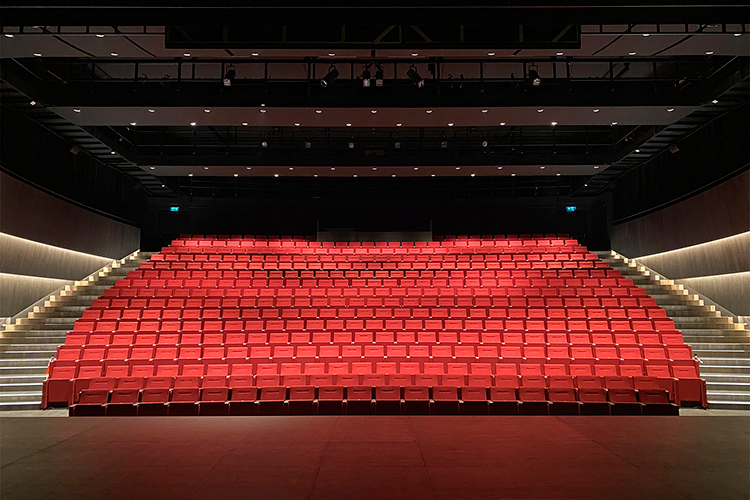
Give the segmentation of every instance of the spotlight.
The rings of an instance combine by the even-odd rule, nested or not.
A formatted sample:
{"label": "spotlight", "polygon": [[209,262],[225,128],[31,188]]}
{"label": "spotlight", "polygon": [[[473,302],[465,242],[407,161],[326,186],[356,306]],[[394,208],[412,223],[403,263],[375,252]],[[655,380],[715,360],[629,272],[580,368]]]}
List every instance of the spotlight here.
{"label": "spotlight", "polygon": [[362,83],[363,87],[370,87],[371,83],[371,77],[370,66],[369,64],[363,68],[362,79]]}
{"label": "spotlight", "polygon": [[384,73],[382,68],[379,64],[375,63],[376,68],[375,75],[376,86],[378,87],[382,87],[384,82]]}
{"label": "spotlight", "polygon": [[309,149],[313,146],[312,145],[310,141],[305,141],[305,148]]}
{"label": "spotlight", "polygon": [[349,149],[354,149],[355,145],[354,142],[349,142],[348,145]]}
{"label": "spotlight", "polygon": [[407,76],[418,88],[422,88],[424,85],[424,79],[419,75],[415,66],[412,64],[407,72]]}
{"label": "spotlight", "polygon": [[37,105],[36,104],[36,101],[32,101],[34,100],[30,101],[30,105],[33,106]]}
{"label": "spotlight", "polygon": [[339,73],[335,66],[336,65],[331,65],[327,74],[322,78],[320,82],[323,87],[328,87],[339,75]]}
{"label": "spotlight", "polygon": [[267,141],[262,141],[261,143],[261,147],[266,148],[267,148],[268,144]]}
{"label": "spotlight", "polygon": [[235,67],[232,65],[228,66],[228,67],[223,80],[223,85],[229,87],[231,86],[236,76],[236,74]]}
{"label": "spotlight", "polygon": [[489,146],[488,145],[488,140],[487,142],[486,140],[482,142],[482,146],[485,147]]}
{"label": "spotlight", "polygon": [[240,174],[236,173],[232,175],[235,177],[238,177],[239,175]]}
{"label": "spotlight", "polygon": [[541,85],[541,79],[538,73],[538,67],[533,64],[529,68],[528,77],[531,82],[532,86],[537,87]]}
{"label": "spotlight", "polygon": [[448,146],[448,145],[447,141],[442,141],[441,143],[441,147],[443,148],[447,148]]}

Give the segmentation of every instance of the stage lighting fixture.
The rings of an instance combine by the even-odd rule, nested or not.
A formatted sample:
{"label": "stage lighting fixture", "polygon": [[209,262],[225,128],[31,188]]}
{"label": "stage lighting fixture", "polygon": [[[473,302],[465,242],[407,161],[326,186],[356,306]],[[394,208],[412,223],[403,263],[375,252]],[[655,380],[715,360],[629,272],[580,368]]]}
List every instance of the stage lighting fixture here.
{"label": "stage lighting fixture", "polygon": [[339,73],[335,66],[336,65],[331,65],[327,74],[322,78],[320,82],[323,87],[328,87],[339,75]]}
{"label": "stage lighting fixture", "polygon": [[384,82],[384,72],[381,66],[377,63],[375,63],[376,70],[375,71],[375,78],[376,86],[378,87],[382,87]]}
{"label": "stage lighting fixture", "polygon": [[412,64],[407,72],[407,76],[418,88],[422,88],[424,85],[424,79],[419,75],[415,66]]}
{"label": "stage lighting fixture", "polygon": [[528,78],[531,82],[532,86],[536,87],[541,85],[541,79],[538,73],[538,68],[536,65],[532,64],[529,68],[528,74]]}

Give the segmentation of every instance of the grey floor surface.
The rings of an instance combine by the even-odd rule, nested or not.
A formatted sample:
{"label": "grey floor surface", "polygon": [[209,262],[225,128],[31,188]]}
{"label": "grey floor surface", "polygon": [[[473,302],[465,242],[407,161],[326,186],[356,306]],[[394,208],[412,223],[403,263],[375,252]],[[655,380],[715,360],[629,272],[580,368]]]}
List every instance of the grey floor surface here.
{"label": "grey floor surface", "polygon": [[643,417],[318,417],[0,418],[0,499],[322,499],[326,498],[385,499],[733,499],[750,499],[750,418],[745,416]]}

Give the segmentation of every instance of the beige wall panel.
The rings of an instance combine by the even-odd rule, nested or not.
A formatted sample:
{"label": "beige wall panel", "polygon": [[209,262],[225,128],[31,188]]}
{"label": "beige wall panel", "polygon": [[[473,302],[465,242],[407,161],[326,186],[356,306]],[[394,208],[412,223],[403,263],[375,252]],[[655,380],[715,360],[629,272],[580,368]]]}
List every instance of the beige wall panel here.
{"label": "beige wall panel", "polygon": [[710,276],[678,280],[679,283],[704,295],[710,298],[736,315],[745,316],[750,316],[750,272]]}
{"label": "beige wall panel", "polygon": [[42,278],[30,276],[25,276],[0,273],[0,316],[5,317],[10,317],[41,299],[51,294],[55,290],[71,282],[67,280]]}
{"label": "beige wall panel", "polygon": [[710,276],[722,274],[750,271],[750,232],[741,234],[711,242],[658,254],[635,258],[638,262],[671,279],[692,278],[702,276]]}
{"label": "beige wall panel", "polygon": [[59,247],[111,258],[121,258],[140,248],[140,230],[136,227],[122,223],[55,197],[4,173],[0,173],[0,232]]}
{"label": "beige wall panel", "polygon": [[645,216],[613,226],[611,241],[613,249],[625,256],[635,258],[698,244],[745,232],[750,231],[750,171],[747,171],[715,187],[681,202]]}
{"label": "beige wall panel", "polygon": [[55,247],[31,241],[0,233],[0,272],[22,275],[69,280],[78,280],[107,265],[112,259],[82,253]]}

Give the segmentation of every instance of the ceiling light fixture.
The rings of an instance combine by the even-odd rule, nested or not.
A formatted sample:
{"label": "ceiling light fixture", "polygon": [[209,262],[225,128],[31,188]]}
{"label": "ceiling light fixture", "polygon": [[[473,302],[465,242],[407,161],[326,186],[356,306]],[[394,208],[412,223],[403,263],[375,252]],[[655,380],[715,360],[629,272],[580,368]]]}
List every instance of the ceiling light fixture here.
{"label": "ceiling light fixture", "polygon": [[111,52],[111,56],[116,57],[119,55],[119,54],[115,52]]}
{"label": "ceiling light fixture", "polygon": [[267,141],[262,141],[261,143],[261,147],[266,148],[267,148],[268,144]]}
{"label": "ceiling light fixture", "polygon": [[643,33],[642,36],[644,37],[648,37],[651,35],[648,33]]}
{"label": "ceiling light fixture", "polygon": [[136,126],[136,122],[130,122],[131,127],[132,126]]}
{"label": "ceiling light fixture", "polygon": [[197,125],[197,122],[190,122],[190,125],[194,127]]}
{"label": "ceiling light fixture", "polygon": [[298,127],[300,126],[300,123],[295,122],[294,125]]}
{"label": "ceiling light fixture", "polygon": [[331,167],[331,171],[335,171],[337,169],[335,167]]}
{"label": "ceiling light fixture", "polygon": [[243,126],[247,126],[248,124],[248,122],[242,122],[242,124]]}
{"label": "ceiling light fixture", "polygon": [[398,127],[400,127],[403,125],[400,123],[396,123],[397,128]]}
{"label": "ceiling light fixture", "polygon": [[183,56],[185,57],[189,57],[192,55],[189,53],[184,53]]}
{"label": "ceiling light fixture", "polygon": [[495,52],[488,52],[488,56],[494,56],[495,54]]}
{"label": "ceiling light fixture", "polygon": [[391,177],[395,178],[396,176],[396,174],[392,174]]}
{"label": "ceiling light fixture", "polygon": [[504,126],[507,124],[504,122],[500,122],[501,127],[502,126]]}
{"label": "ceiling light fixture", "polygon": [[149,114],[150,113],[154,113],[156,111],[153,109],[148,109]]}
{"label": "ceiling light fixture", "polygon": [[616,121],[612,121],[614,122],[611,122],[612,127],[613,126],[617,125],[618,122]]}
{"label": "ceiling light fixture", "polygon": [[638,153],[640,152],[640,149],[635,149],[635,152]]}
{"label": "ceiling light fixture", "polygon": [[483,113],[487,113],[488,111],[488,109],[482,109],[481,112]]}
{"label": "ceiling light fixture", "polygon": [[502,166],[498,166],[497,168],[498,170],[502,170],[504,168]]}
{"label": "ceiling light fixture", "polygon": [[11,34],[7,33],[9,34],[5,34],[5,37],[10,38],[14,38],[14,36],[15,35]]}
{"label": "ceiling light fixture", "polygon": [[629,52],[630,57],[631,56],[635,56],[637,54],[634,50],[633,52]]}
{"label": "ceiling light fixture", "polygon": [[335,55],[335,53],[328,53],[329,58],[330,57],[334,57]]}
{"label": "ceiling light fixture", "polygon": [[430,114],[434,111],[430,109],[428,110],[425,111],[427,112],[425,113]]}
{"label": "ceiling light fixture", "polygon": [[36,57],[40,57],[43,55],[40,53],[34,53],[33,55]]}
{"label": "ceiling light fixture", "polygon": [[189,173],[188,175],[189,177],[193,177],[193,173]]}
{"label": "ceiling light fixture", "polygon": [[552,121],[551,124],[553,126],[555,126],[559,123],[556,121]]}
{"label": "ceiling light fixture", "polygon": [[376,110],[371,110],[371,114],[377,114],[378,111]]}
{"label": "ceiling light fixture", "polygon": [[457,170],[460,170],[462,168],[459,166],[454,168]]}
{"label": "ceiling light fixture", "polygon": [[279,176],[278,172],[277,174],[274,174],[274,177],[278,178]]}
{"label": "ceiling light fixture", "polygon": [[418,56],[420,54],[416,53],[412,53],[411,55],[414,57]]}
{"label": "ceiling light fixture", "polygon": [[265,108],[261,108],[260,107],[259,112],[264,113],[268,112],[267,111]]}
{"label": "ceiling light fixture", "polygon": [[117,153],[115,151],[111,151],[110,153],[111,155],[115,155]]}
{"label": "ceiling light fixture", "polygon": [[152,166],[148,167],[152,170],[155,170],[156,167]]}
{"label": "ceiling light fixture", "polygon": [[347,123],[346,125],[347,127],[351,127],[353,125],[351,123]]}
{"label": "ceiling light fixture", "polygon": [[539,169],[544,170],[545,168],[545,166],[543,165],[539,167],[541,168]]}
{"label": "ceiling light fixture", "polygon": [[448,126],[451,127],[455,124],[452,123],[448,123]]}
{"label": "ceiling light fixture", "polygon": [[234,173],[233,175],[234,177],[238,177],[240,175],[238,173]]}
{"label": "ceiling light fixture", "polygon": [[713,100],[712,101],[713,104],[718,104],[719,101],[715,99]]}
{"label": "ceiling light fixture", "polygon": [[706,51],[706,55],[712,55],[715,53],[712,51]]}
{"label": "ceiling light fixture", "polygon": [[595,108],[592,110],[594,113],[598,113],[600,110],[599,108]]}
{"label": "ceiling light fixture", "polygon": [[470,175],[471,177],[475,177],[477,175],[475,173],[471,173]]}
{"label": "ceiling light fixture", "polygon": [[561,173],[557,172],[559,173],[556,173],[556,176],[561,176]]}
{"label": "ceiling light fixture", "polygon": [[210,113],[212,111],[209,109],[204,109],[205,114],[206,113]]}
{"label": "ceiling light fixture", "polygon": [[538,109],[537,112],[539,113],[541,113],[545,110],[543,109]]}
{"label": "ceiling light fixture", "polygon": [[435,174],[431,174],[431,177],[435,177],[437,175]]}
{"label": "ceiling light fixture", "polygon": [[251,55],[255,57],[259,56],[259,53],[255,52],[251,53]]}
{"label": "ceiling light fixture", "polygon": [[597,164],[597,166],[592,167],[595,169],[599,169],[600,168]]}
{"label": "ceiling light fixture", "polygon": [[674,110],[674,108],[669,108],[668,107],[667,112],[673,112]]}
{"label": "ceiling light fixture", "polygon": [[315,110],[316,114],[321,114],[322,112],[322,110],[316,110],[316,112]]}
{"label": "ceiling light fixture", "polygon": [[76,113],[80,113],[81,111],[81,109],[75,108],[72,110]]}
{"label": "ceiling light fixture", "polygon": [[562,56],[565,54],[562,52],[557,52],[556,55],[558,56]]}
{"label": "ceiling light fixture", "polygon": [[205,169],[203,170],[209,170],[209,167],[207,166],[202,167]]}
{"label": "ceiling light fixture", "polygon": [[377,167],[372,167],[373,172],[374,171],[377,171]]}
{"label": "ceiling light fixture", "polygon": [[511,173],[511,176],[516,176],[516,174],[515,173]]}
{"label": "ceiling light fixture", "polygon": [[99,38],[103,38],[106,36],[103,34],[96,34],[95,36]]}

